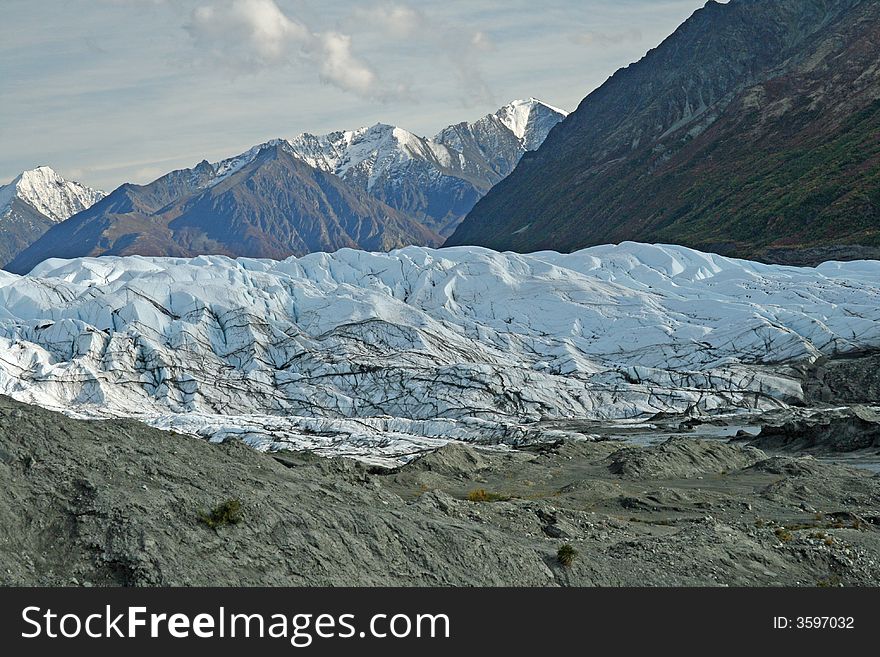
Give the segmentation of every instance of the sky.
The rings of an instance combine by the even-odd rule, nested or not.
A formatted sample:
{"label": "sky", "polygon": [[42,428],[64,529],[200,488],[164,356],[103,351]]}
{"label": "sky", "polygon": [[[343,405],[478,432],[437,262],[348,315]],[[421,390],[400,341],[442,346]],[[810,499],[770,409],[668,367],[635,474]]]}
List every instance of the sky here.
{"label": "sky", "polygon": [[618,69],[643,57],[706,1],[702,0],[272,0],[3,0],[0,50],[0,184],[8,182],[24,170],[47,164],[68,178],[108,191],[125,182],[146,183],[169,171],[232,156],[270,139],[389,123],[429,137],[452,123],[475,120],[514,99],[534,97],[569,111]]}

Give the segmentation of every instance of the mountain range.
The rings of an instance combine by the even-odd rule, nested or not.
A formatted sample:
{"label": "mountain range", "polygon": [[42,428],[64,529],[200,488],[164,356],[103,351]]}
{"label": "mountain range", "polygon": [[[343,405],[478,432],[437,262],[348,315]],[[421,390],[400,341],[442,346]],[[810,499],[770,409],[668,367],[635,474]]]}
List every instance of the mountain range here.
{"label": "mountain range", "polygon": [[[123,185],[105,198],[84,188],[53,214],[22,179],[0,190],[3,245],[0,256],[9,271],[25,272],[47,258],[104,255],[191,256],[205,254],[280,258],[348,247],[383,251],[412,244],[431,246],[479,245],[498,250],[568,252],[595,245],[631,241],[679,244],[716,253],[776,263],[808,265],[826,261],[880,257],[880,3],[873,0],[733,0],[724,4],[710,0],[661,44],[587,96],[571,116],[534,98],[513,102],[475,122],[448,126],[430,139],[384,123],[357,130],[272,140],[230,159],[170,173],[147,185]],[[56,194],[63,182],[30,186]]]}
{"label": "mountain range", "polygon": [[0,187],[0,263],[8,262],[19,252],[32,243],[53,226],[88,208],[104,197],[104,193],[75,182],[66,180],[49,167],[42,166],[35,169],[23,172],[7,185]]}
{"label": "mountain range", "polygon": [[715,252],[769,261],[807,264],[828,260],[880,256],[880,4],[872,0],[733,0],[726,4],[710,1],[641,61],[620,71],[587,97],[535,152],[524,157],[514,172],[482,199],[448,241],[448,245],[472,244],[524,252],[548,249],[571,251],[592,245],[630,240],[675,243]]}
{"label": "mountain range", "polygon": [[272,140],[219,163],[202,162],[191,169],[174,171],[146,185],[125,184],[95,204],[50,229],[5,260],[9,271],[24,272],[47,258],[98,255],[190,256],[204,254],[278,258],[347,247],[374,250],[387,250],[412,244],[439,246],[483,194],[512,171],[523,154],[539,145],[566,113],[532,98],[513,102],[473,123],[462,123],[446,128],[431,140],[383,123],[359,130]]}

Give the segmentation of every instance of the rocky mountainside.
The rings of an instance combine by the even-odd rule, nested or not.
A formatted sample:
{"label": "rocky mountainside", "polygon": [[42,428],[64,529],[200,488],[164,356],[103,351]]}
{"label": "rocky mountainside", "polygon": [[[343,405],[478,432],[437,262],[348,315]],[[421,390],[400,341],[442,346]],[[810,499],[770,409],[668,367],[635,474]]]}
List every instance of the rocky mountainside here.
{"label": "rocky mountainside", "polygon": [[432,139],[421,137],[401,128],[380,124],[354,131],[338,132],[323,136],[304,134],[289,141],[290,151],[316,168],[336,174],[391,206],[415,218],[442,235],[449,235],[481,196],[512,171],[525,152],[537,149],[552,128],[566,116],[565,112],[532,98],[515,101],[473,123],[462,123],[446,128]]}
{"label": "rocky mountainside", "polygon": [[91,206],[104,197],[103,193],[73,181],[67,181],[51,168],[43,166],[22,173],[6,186],[0,186],[0,267],[9,262],[24,249],[35,241],[54,225]]}
{"label": "rocky mountainside", "polygon": [[347,182],[415,218],[438,232],[449,233],[498,178],[481,160],[469,161],[461,157],[460,153],[434,141],[390,125],[378,124],[369,128],[320,136],[303,134],[288,142],[287,149],[315,168],[336,174]]}
{"label": "rocky mountainside", "polygon": [[[828,263],[814,270],[762,265],[689,250],[629,243],[562,255],[546,252],[526,257],[471,247],[434,250],[414,246],[387,254],[346,249],[281,261],[200,257],[191,260],[111,257],[44,262],[26,277],[0,272],[0,392],[27,402],[92,417],[130,416],[157,426],[215,439],[236,435],[259,447],[293,447],[377,459],[403,459],[452,439],[519,444],[536,434],[562,437],[585,430],[540,427],[552,421],[650,418],[661,412],[700,414],[775,409],[805,403],[804,367],[833,356],[880,349],[880,262]],[[245,168],[197,202],[222,206],[225,193],[239,193],[234,180]]]}
{"label": "rocky mountainside", "polygon": [[567,116],[566,111],[546,105],[535,98],[515,101],[473,123],[460,123],[444,129],[434,137],[435,141],[465,155],[465,160],[469,162],[485,161],[485,168],[495,173],[499,180],[511,172],[525,152],[534,151],[543,143],[552,128]]}
{"label": "rocky mountainside", "polygon": [[449,240],[449,245],[470,244],[523,251],[546,249],[573,250],[594,244],[628,240],[671,242],[738,256],[802,263],[880,255],[880,143],[876,138],[880,123],[880,3],[868,0],[733,0],[725,5],[711,1],[640,62],[620,71],[586,99],[534,154],[525,157],[514,173],[488,193]]}
{"label": "rocky mountainside", "polygon": [[252,160],[214,165],[204,162],[193,169],[174,172],[146,186],[123,185],[95,206],[54,227],[7,266],[7,270],[25,272],[49,257],[69,258],[92,255],[193,256],[204,253],[252,257],[279,258],[316,251],[333,251],[345,247],[387,250],[411,244],[437,245],[442,239],[419,223],[330,174],[308,166],[276,142],[255,150]]}

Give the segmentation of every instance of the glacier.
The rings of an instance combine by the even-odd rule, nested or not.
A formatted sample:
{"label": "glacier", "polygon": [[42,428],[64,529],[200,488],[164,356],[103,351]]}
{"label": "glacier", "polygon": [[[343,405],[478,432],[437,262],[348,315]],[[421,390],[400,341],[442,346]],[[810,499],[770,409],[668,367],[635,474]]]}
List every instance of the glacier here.
{"label": "glacier", "polygon": [[659,413],[750,413],[802,403],[804,391],[790,366],[830,356],[880,348],[880,262],[826,263],[814,269],[776,266],[732,259],[675,246],[622,243],[565,254],[546,252],[523,255],[470,247],[439,249],[410,247],[384,254],[344,249],[280,261],[204,256],[190,259],[118,257],[47,260],[24,277],[0,271],[0,393],[82,418],[132,417],[152,425],[217,441],[237,437],[260,449],[311,449],[322,454],[343,454],[378,462],[401,461],[450,440],[512,445],[564,435],[553,420],[643,421]]}

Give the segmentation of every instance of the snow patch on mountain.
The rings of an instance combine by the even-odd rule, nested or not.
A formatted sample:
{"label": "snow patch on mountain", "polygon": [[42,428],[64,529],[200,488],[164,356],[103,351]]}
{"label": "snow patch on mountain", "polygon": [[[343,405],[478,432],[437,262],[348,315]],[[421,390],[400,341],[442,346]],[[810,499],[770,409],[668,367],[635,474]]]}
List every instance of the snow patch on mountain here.
{"label": "snow patch on mountain", "polygon": [[50,167],[43,166],[23,172],[9,184],[0,188],[0,218],[10,210],[12,203],[16,198],[26,203],[43,215],[55,222],[61,222],[73,215],[90,207],[105,196],[103,192],[89,188],[77,182],[66,180]]}
{"label": "snow patch on mountain", "polygon": [[263,150],[280,145],[283,147],[289,146],[288,140],[282,139],[274,139],[269,141],[255,146],[243,153],[214,164],[209,166],[213,167],[214,177],[204,186],[208,187],[213,186],[233,175],[253,162],[256,158]]}
{"label": "snow patch on mountain", "polygon": [[[469,168],[466,154],[444,142],[445,129],[432,139],[419,136],[402,128],[379,123],[373,126],[350,131],[342,131],[320,136],[304,133],[286,142],[290,152],[312,166],[347,179],[358,179],[370,190],[378,179],[411,160],[422,160],[442,169],[466,174]],[[492,119],[522,142],[523,151],[532,150],[541,144],[553,126],[567,116],[566,112],[531,97],[526,100],[517,100],[472,124],[458,124],[473,129]],[[470,169],[479,171],[478,163],[472,163]]]}
{"label": "snow patch on mountain", "polygon": [[384,124],[377,125],[352,131],[337,132],[321,136],[302,134],[286,143],[290,152],[315,168],[337,175],[347,180],[354,180],[369,192],[380,177],[413,160],[423,160],[439,168],[454,167],[459,161],[459,155],[449,149],[401,128]]}
{"label": "snow patch on mountain", "polygon": [[516,100],[473,123],[462,123],[450,126],[436,135],[433,140],[468,155],[470,159],[481,158],[499,177],[504,177],[511,172],[525,152],[536,150],[544,141],[552,128],[567,116],[566,112],[531,97],[527,100]]}
{"label": "snow patch on mountain", "polygon": [[261,448],[306,447],[325,453],[400,459],[449,439],[513,443],[544,437],[538,423],[543,419],[604,419],[646,417],[659,412],[711,412],[777,408],[802,399],[801,385],[778,365],[880,347],[880,262],[833,263],[814,269],[761,265],[674,247],[624,243],[564,255],[548,252],[524,255],[467,247],[438,250],[411,247],[385,254],[345,250],[280,261],[202,257],[187,259],[112,257],[45,261],[26,277],[0,272],[0,391],[20,400],[87,417],[125,416],[213,439],[238,436]]}
{"label": "snow patch on mountain", "polygon": [[523,141],[525,150],[535,150],[546,138],[553,126],[568,115],[566,111],[548,105],[534,98],[524,100],[517,100],[501,108],[494,116],[518,138]]}

